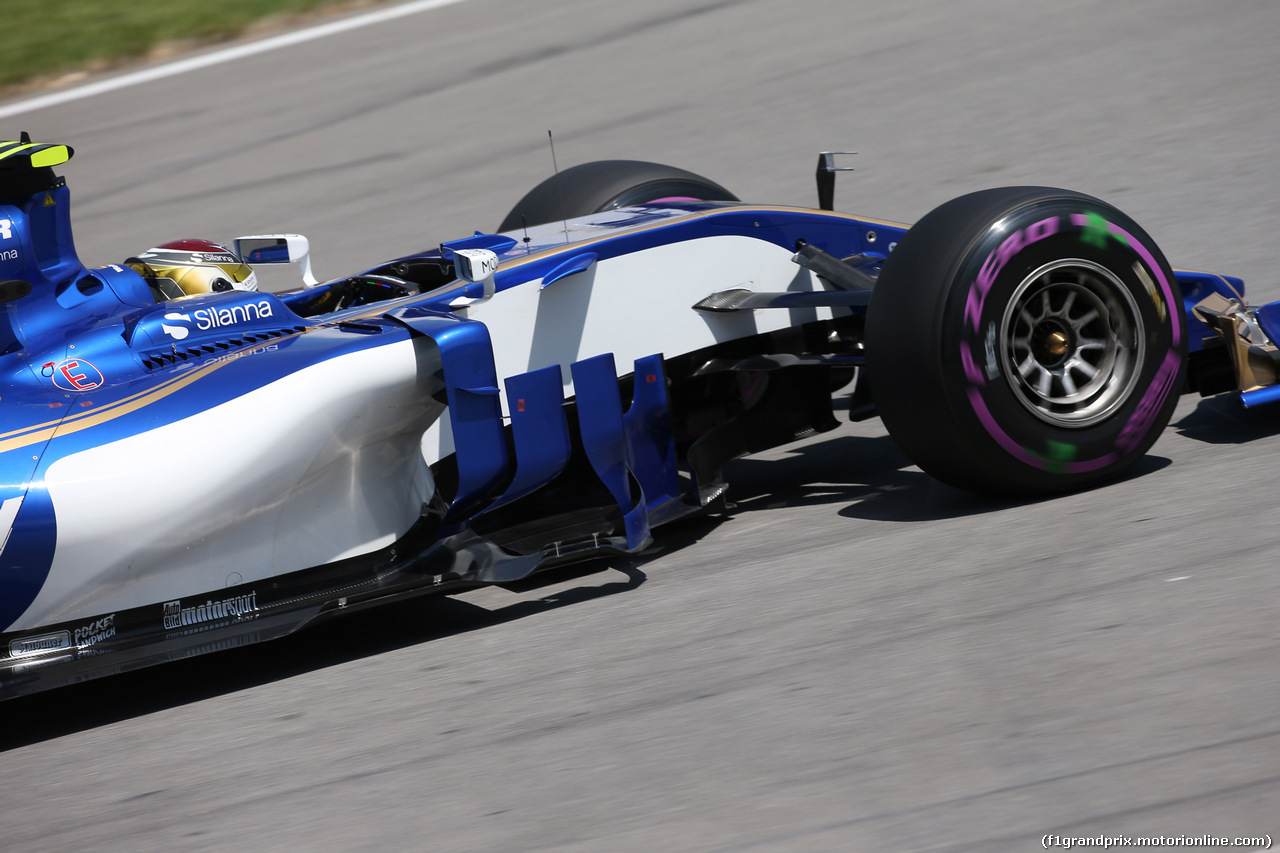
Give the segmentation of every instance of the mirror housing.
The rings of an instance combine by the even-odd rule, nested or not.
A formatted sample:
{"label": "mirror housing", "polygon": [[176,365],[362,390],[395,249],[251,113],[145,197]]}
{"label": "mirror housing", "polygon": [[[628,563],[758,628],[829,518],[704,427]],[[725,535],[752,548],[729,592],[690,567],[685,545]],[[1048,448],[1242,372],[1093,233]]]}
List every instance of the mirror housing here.
{"label": "mirror housing", "polygon": [[491,297],[495,291],[495,283],[494,279],[499,263],[497,254],[489,249],[476,248],[452,250],[456,276],[461,279],[470,283],[480,283],[482,287],[482,300]]}
{"label": "mirror housing", "polygon": [[281,264],[296,263],[300,265],[303,284],[309,288],[319,283],[312,273],[309,252],[309,240],[301,234],[264,234],[242,236],[233,240],[235,253],[251,266],[262,264]]}

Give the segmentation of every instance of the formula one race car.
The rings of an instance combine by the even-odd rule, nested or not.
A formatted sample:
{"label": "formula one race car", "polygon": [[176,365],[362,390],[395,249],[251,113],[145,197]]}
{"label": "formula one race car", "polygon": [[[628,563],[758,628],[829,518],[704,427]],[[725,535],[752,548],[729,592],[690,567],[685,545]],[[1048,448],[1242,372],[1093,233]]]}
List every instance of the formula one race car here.
{"label": "formula one race car", "polygon": [[[836,427],[832,395],[846,386],[853,420],[878,416],[920,468],[961,489],[1039,495],[1101,484],[1141,458],[1166,424],[1181,390],[1238,391],[1247,404],[1276,398],[1280,307],[1245,308],[1239,279],[1172,269],[1146,233],[1111,205],[1073,191],[1028,187],[986,190],[948,202],[911,227],[832,211],[836,155],[819,157],[817,210],[741,203],[719,184],[680,169],[632,161],[589,162],[555,175],[526,194],[499,227],[324,283],[310,277],[307,241],[298,235],[258,235],[222,245],[178,240],[118,264],[86,270],[73,249],[67,186],[52,170],[72,157],[68,146],[23,141],[0,145],[0,699],[291,632],[316,619],[400,597],[511,583],[557,563],[646,548],[657,525],[724,506],[726,461]],[[304,286],[277,294],[257,291],[252,265],[301,262]]]}

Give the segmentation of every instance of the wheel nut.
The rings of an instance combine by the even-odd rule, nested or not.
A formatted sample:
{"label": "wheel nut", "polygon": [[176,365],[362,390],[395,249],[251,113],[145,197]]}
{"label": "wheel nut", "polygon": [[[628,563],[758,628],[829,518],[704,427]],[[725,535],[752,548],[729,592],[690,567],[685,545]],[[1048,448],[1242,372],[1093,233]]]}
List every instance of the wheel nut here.
{"label": "wheel nut", "polygon": [[1066,353],[1068,346],[1068,340],[1066,335],[1060,331],[1054,331],[1048,335],[1045,344],[1047,350],[1053,357],[1060,357]]}

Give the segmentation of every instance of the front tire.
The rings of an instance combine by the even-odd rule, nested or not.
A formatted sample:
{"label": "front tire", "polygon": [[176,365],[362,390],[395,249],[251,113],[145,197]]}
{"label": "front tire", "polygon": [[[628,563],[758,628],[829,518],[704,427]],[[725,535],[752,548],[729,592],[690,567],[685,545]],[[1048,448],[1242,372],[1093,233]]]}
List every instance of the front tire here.
{"label": "front tire", "polygon": [[1169,421],[1183,382],[1188,334],[1177,283],[1166,260],[1145,232],[1124,214],[1096,198],[1065,190],[1025,187],[980,191],[943,204],[910,229],[886,261],[867,310],[867,370],[877,408],[890,434],[921,469],[954,486],[984,493],[1045,494],[1087,487],[1116,476],[1143,455]]}

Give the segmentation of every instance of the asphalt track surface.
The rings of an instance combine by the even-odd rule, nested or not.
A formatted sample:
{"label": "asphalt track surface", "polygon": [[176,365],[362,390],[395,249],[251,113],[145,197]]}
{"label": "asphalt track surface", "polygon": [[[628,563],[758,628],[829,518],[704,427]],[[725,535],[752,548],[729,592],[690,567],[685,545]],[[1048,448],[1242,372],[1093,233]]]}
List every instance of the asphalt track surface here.
{"label": "asphalt track surface", "polygon": [[[274,644],[224,653],[0,705],[0,846],[5,850],[831,851],[1026,851],[1055,836],[1280,836],[1280,570],[1273,482],[1280,463],[1280,412],[1242,411],[1225,400],[1183,399],[1167,432],[1127,480],[1089,492],[1042,502],[992,503],[940,485],[912,467],[875,420],[733,466],[735,512],[661,530],[656,553],[525,593],[490,590],[365,613]],[[74,144],[69,176],[80,255],[90,265],[111,262],[170,238],[291,230],[311,237],[319,276],[334,276],[496,224],[519,195],[551,170],[546,130],[554,130],[559,167],[604,158],[656,159],[704,173],[752,201],[812,204],[815,153],[825,147],[861,152],[836,189],[840,209],[907,222],[966,190],[1023,182],[1071,187],[1107,198],[1144,225],[1176,265],[1242,275],[1261,302],[1280,298],[1275,259],[1280,200],[1280,5],[1268,0],[886,2],[730,0],[471,0],[445,8],[8,119],[0,133]]]}

